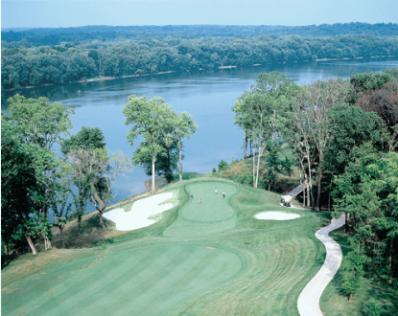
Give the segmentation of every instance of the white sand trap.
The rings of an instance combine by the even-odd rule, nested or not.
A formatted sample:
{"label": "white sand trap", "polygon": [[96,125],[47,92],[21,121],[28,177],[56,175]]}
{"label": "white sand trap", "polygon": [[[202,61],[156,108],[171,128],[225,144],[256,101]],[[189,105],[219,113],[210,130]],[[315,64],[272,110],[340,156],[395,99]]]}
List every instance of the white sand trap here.
{"label": "white sand trap", "polygon": [[173,193],[162,193],[150,197],[141,199],[134,202],[130,211],[126,212],[121,208],[113,210],[104,214],[103,216],[108,219],[116,223],[116,229],[120,231],[129,231],[137,229],[151,225],[157,221],[153,219],[148,219],[148,217],[161,213],[172,208],[174,204],[168,203],[161,205],[157,205],[169,199],[173,196]]}
{"label": "white sand trap", "polygon": [[291,213],[277,212],[262,212],[255,215],[255,218],[263,220],[286,220],[295,219],[301,216],[296,214]]}

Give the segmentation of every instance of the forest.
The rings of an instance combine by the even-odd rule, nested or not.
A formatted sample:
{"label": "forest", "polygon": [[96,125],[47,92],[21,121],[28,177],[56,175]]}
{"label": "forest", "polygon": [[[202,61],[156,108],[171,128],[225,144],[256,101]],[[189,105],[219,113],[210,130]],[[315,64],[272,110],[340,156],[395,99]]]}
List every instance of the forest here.
{"label": "forest", "polygon": [[[316,210],[330,210],[336,219],[342,214],[346,215],[346,224],[345,229],[348,234],[350,246],[347,256],[348,270],[342,284],[342,290],[351,302],[361,286],[359,279],[371,270],[393,288],[398,289],[398,104],[398,68],[391,68],[379,73],[367,73],[352,75],[349,80],[333,79],[300,86],[279,72],[261,73],[254,85],[237,99],[232,109],[235,113],[235,123],[242,128],[245,137],[244,148],[249,147],[255,149],[252,156],[252,179],[236,179],[258,187],[272,189],[278,174],[290,174],[293,165],[298,166],[304,176],[304,204]],[[294,162],[290,161],[282,154],[285,145],[294,151]]]}
{"label": "forest", "polygon": [[32,44],[39,44],[52,46],[61,44],[63,42],[69,42],[75,44],[79,44],[85,41],[90,41],[94,40],[107,41],[131,39],[141,39],[154,38],[160,40],[170,37],[189,39],[215,37],[235,37],[239,38],[256,37],[263,35],[280,36],[306,36],[321,37],[352,34],[383,36],[395,36],[398,32],[398,24],[388,23],[382,23],[372,24],[356,22],[344,23],[314,25],[302,26],[269,26],[263,25],[259,26],[217,25],[177,25],[155,26],[89,26],[65,28],[42,28],[23,30],[2,30],[2,40],[8,43],[24,40]]}
{"label": "forest", "polygon": [[11,42],[2,41],[1,60],[2,64],[1,83],[2,90],[17,89],[45,84],[62,84],[102,77],[113,78],[172,72],[185,72],[227,67],[244,67],[263,64],[301,62],[322,59],[350,59],[394,56],[398,55],[398,41],[396,36],[386,37],[378,37],[374,35],[356,35],[350,34],[330,37],[311,37],[263,35],[256,37],[239,38],[235,37],[216,37],[187,39],[169,36],[160,40],[148,37],[140,39],[86,40],[78,44],[63,41],[56,45],[35,44],[26,39]]}

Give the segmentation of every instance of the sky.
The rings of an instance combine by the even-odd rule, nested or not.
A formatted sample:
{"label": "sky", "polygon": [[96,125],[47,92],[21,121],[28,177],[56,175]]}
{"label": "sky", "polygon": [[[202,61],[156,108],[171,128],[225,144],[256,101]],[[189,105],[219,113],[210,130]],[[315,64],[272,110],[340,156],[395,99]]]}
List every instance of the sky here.
{"label": "sky", "polygon": [[1,0],[1,29],[7,28],[29,27],[72,27],[90,25],[109,25],[118,26],[141,25],[193,25],[197,24],[236,25],[287,25],[285,26],[358,22],[375,23],[398,23],[398,0],[111,0],[107,1],[89,0]]}

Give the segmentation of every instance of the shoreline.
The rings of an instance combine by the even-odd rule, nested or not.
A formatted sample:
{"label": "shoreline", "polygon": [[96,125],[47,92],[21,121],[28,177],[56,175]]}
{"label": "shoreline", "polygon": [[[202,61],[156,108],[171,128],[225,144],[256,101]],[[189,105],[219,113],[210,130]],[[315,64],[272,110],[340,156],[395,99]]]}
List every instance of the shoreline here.
{"label": "shoreline", "polygon": [[[95,82],[109,81],[113,80],[129,78],[161,75],[175,73],[179,73],[190,72],[191,70],[176,72],[178,71],[170,71],[148,74],[127,75],[118,77],[112,76],[108,76],[98,77],[87,79],[68,82],[63,84],[49,83],[32,86],[28,86],[24,87],[9,89],[1,89],[2,92],[10,92],[14,91],[46,87],[59,85],[60,86],[71,84],[77,84]],[[351,58],[346,57],[342,58],[325,58],[309,60],[281,62],[259,64],[255,64],[248,66],[238,66],[234,65],[226,66],[221,66],[210,69],[206,68],[200,68],[196,71],[212,70],[216,69],[220,70],[229,69],[243,68],[256,67],[264,65],[281,64],[286,64],[302,62],[317,62],[322,61],[345,60],[364,60],[366,57],[357,57]],[[385,58],[393,58],[398,56],[372,56],[368,59]]]}

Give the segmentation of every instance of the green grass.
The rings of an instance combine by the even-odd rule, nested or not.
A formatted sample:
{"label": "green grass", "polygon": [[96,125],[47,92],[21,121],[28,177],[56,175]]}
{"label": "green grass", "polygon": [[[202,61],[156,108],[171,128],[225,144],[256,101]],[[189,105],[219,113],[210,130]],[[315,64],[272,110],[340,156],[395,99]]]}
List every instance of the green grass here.
{"label": "green grass", "polygon": [[[253,218],[256,213],[267,211],[287,211],[279,205],[279,195],[220,179],[198,178],[198,179],[171,184],[160,191],[176,193],[170,201],[174,204],[173,208],[163,213],[162,219],[151,226],[126,233],[116,232],[111,224],[107,230],[109,236],[103,235],[97,243],[91,243],[91,249],[52,250],[35,257],[28,255],[13,262],[2,271],[2,315],[207,315],[297,315],[297,297],[305,285],[316,273],[324,261],[325,252],[323,244],[315,238],[314,233],[329,217],[326,213],[289,209],[288,212],[300,214],[300,218],[286,221],[263,221]],[[75,231],[71,227],[67,232],[68,239]],[[219,192],[217,196],[213,193],[216,186]],[[226,198],[222,198],[222,191],[226,191]],[[133,199],[125,202],[131,206]],[[198,204],[198,198],[202,198],[202,203]],[[188,197],[194,193],[194,200]]]}

